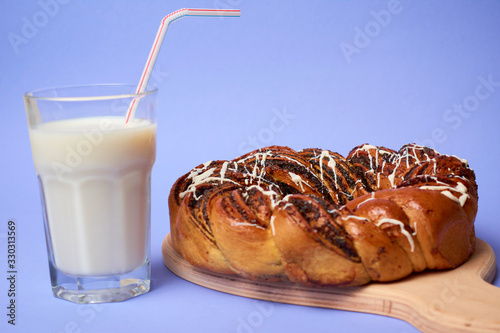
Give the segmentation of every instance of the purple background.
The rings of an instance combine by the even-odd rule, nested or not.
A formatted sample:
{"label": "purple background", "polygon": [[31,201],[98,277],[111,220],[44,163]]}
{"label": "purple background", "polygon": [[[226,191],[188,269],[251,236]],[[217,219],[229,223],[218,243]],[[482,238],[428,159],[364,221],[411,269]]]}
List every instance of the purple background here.
{"label": "purple background", "polygon": [[[175,179],[200,163],[214,159],[231,159],[249,150],[273,144],[287,145],[295,149],[314,147],[329,149],[345,155],[356,145],[366,143],[397,149],[406,143],[415,142],[435,147],[439,152],[467,159],[476,173],[479,186],[480,206],[476,221],[476,234],[500,253],[500,230],[498,219],[500,88],[500,1],[376,1],[351,3],[347,1],[258,1],[240,0],[178,1],[79,1],[73,0],[3,1],[0,16],[0,94],[2,105],[0,128],[2,158],[0,166],[0,264],[2,275],[6,272],[6,244],[7,220],[16,219],[18,232],[17,326],[7,325],[7,280],[0,275],[0,331],[23,332],[39,330],[54,332],[94,332],[158,330],[173,332],[291,332],[362,331],[415,332],[412,326],[400,320],[373,315],[264,302],[224,294],[191,284],[170,273],[162,263],[160,248],[163,238],[169,231],[167,195]],[[80,306],[54,298],[51,293],[37,180],[33,166],[22,96],[28,90],[50,86],[96,83],[137,83],[161,19],[167,14],[183,7],[242,9],[241,18],[184,18],[169,27],[151,82],[160,89],[157,158],[153,173],[152,232],[152,260],[153,290],[148,294],[122,303]]]}

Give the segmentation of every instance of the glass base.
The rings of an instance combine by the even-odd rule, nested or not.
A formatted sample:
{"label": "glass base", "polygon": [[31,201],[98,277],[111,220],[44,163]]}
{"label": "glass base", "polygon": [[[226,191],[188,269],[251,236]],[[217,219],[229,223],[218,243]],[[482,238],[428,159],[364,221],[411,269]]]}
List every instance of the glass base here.
{"label": "glass base", "polygon": [[67,300],[76,303],[81,304],[115,302],[123,301],[133,297],[147,293],[150,289],[150,263],[149,261],[133,271],[122,274],[99,276],[76,276],[66,274],[58,270],[50,262],[50,269],[53,293],[55,297]]}

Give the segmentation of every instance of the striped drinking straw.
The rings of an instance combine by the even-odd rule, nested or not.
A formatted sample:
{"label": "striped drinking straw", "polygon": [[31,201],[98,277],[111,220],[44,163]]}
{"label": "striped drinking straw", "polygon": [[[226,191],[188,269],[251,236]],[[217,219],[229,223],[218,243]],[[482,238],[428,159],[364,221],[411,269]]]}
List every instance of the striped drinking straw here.
{"label": "striped drinking straw", "polygon": [[[226,9],[192,9],[184,8],[171,13],[164,17],[161,23],[148,58],[139,83],[136,90],[137,94],[144,92],[151,74],[168,26],[173,22],[185,16],[198,16],[221,17],[240,17],[240,10]],[[126,125],[133,120],[137,108],[138,100],[134,99],[131,103],[127,112],[125,122]]]}

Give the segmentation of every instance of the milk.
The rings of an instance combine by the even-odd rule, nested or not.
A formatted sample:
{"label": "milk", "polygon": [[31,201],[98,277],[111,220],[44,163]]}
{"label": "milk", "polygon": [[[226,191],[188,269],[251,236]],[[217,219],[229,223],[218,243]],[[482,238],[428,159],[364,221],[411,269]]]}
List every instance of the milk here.
{"label": "milk", "polygon": [[47,122],[30,129],[30,136],[34,162],[43,193],[42,199],[45,203],[47,225],[56,268],[69,275],[98,275],[121,274],[131,271],[143,264],[148,256],[149,249],[150,179],[152,167],[155,159],[156,135],[156,125],[148,120],[137,119],[130,125],[124,126],[124,119],[120,117],[90,117]]}

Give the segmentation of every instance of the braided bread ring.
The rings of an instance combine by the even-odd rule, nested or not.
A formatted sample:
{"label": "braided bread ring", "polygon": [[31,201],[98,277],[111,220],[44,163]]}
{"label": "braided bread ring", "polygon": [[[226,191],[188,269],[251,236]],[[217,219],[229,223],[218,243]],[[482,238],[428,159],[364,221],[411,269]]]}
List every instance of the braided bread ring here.
{"label": "braided bread ring", "polygon": [[327,150],[311,149],[296,151],[287,147],[273,146],[259,149],[230,161],[211,161],[200,165],[178,179],[172,187],[169,198],[171,233],[174,248],[193,265],[224,274],[236,274],[250,279],[271,281],[288,280],[305,285],[360,285],[375,281],[393,281],[426,269],[448,269],[456,267],[468,259],[473,252],[475,243],[474,222],[477,211],[477,187],[474,174],[466,161],[454,156],[442,155],[432,149],[414,144],[405,145],[398,151],[365,144],[354,148],[346,158]]}

